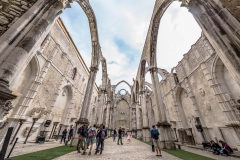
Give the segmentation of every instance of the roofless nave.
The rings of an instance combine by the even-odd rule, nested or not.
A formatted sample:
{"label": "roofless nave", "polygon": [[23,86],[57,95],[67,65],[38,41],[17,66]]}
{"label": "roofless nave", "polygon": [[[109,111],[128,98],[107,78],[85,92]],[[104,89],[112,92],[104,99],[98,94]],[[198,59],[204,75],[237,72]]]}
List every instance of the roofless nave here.
{"label": "roofless nave", "polygon": [[[240,130],[239,126],[240,114],[240,85],[240,61],[239,57],[240,49],[240,38],[239,26],[240,12],[236,8],[238,1],[216,0],[209,1],[195,0],[182,0],[182,6],[187,8],[202,29],[202,35],[178,64],[170,73],[158,67],[156,59],[156,47],[159,27],[162,16],[173,0],[156,0],[154,9],[138,69],[132,86],[124,81],[120,83],[126,83],[130,87],[131,93],[114,92],[118,84],[112,84],[108,76],[106,58],[101,51],[97,27],[96,18],[88,0],[75,0],[82,8],[88,17],[91,35],[92,51],[91,66],[86,66],[82,58],[59,16],[63,10],[70,7],[72,0],[61,0],[45,1],[35,0],[9,1],[5,0],[0,3],[0,85],[0,98],[1,102],[0,109],[1,130],[0,137],[2,142],[6,133],[8,126],[14,127],[12,139],[18,136],[22,142],[34,140],[45,131],[49,131],[46,135],[49,139],[60,134],[64,129],[76,124],[83,124],[88,122],[99,124],[104,123],[110,133],[114,128],[121,126],[125,129],[133,131],[134,135],[148,141],[150,137],[149,130],[153,124],[157,125],[160,132],[161,145],[165,148],[174,148],[173,142],[178,141],[189,144],[200,144],[204,141],[225,139],[233,148],[240,148]],[[102,65],[102,83],[99,87],[95,85],[95,79],[100,65]],[[150,72],[152,83],[145,82],[145,75]],[[47,120],[51,120],[51,125],[45,130],[44,125]],[[159,83],[158,74],[162,75],[162,79]]]}

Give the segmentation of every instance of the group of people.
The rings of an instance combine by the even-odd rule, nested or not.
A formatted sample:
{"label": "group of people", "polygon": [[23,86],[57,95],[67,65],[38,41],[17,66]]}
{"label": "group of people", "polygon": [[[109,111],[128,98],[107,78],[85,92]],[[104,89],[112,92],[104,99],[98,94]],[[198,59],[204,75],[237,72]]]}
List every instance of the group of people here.
{"label": "group of people", "polygon": [[[62,143],[63,140],[66,145],[67,130],[68,129],[64,129],[64,131],[62,133],[61,139],[60,143]],[[69,142],[72,138],[74,133],[74,131],[72,127],[71,125],[68,136],[68,140]]]}
{"label": "group of people", "polygon": [[218,155],[227,156],[232,153],[233,153],[233,151],[229,145],[225,142],[221,140],[219,142],[222,146],[221,148],[220,146],[217,142],[216,144],[212,139],[210,142],[210,143],[213,150],[213,154]]}
{"label": "group of people", "polygon": [[106,130],[104,125],[102,125],[101,123],[100,128],[97,129],[96,126],[97,125],[89,126],[89,124],[87,124],[80,127],[77,132],[79,134],[79,138],[77,146],[77,149],[78,153],[81,153],[81,148],[83,151],[82,155],[86,155],[86,150],[90,147],[88,155],[91,155],[92,148],[95,141],[96,139],[96,149],[95,154],[99,153],[99,151],[101,155],[104,148],[104,140],[107,136],[107,130]]}
{"label": "group of people", "polygon": [[113,131],[113,135],[112,133],[114,143],[117,135],[118,136],[117,145],[120,145],[120,142],[122,146],[123,144],[122,139],[124,136],[125,134],[128,141],[128,145],[131,141],[132,136],[132,132],[131,131],[127,131],[126,134],[124,131],[120,126],[118,131],[117,133],[116,127]]}
{"label": "group of people", "polygon": [[[96,149],[95,154],[99,153],[99,151],[101,155],[104,148],[104,140],[106,136],[107,138],[107,130],[106,130],[104,125],[102,123],[98,129],[97,130],[96,125],[90,126],[89,125],[89,124],[84,125],[79,128],[78,129],[77,133],[79,134],[79,138],[77,146],[77,150],[79,154],[81,149],[83,150],[82,156],[86,154],[86,150],[89,149],[89,151],[88,155],[91,155],[92,148],[96,138]],[[211,139],[210,143],[213,150],[213,154],[218,155],[228,156],[229,154],[233,152],[233,151],[229,145],[225,142],[221,140],[219,142],[222,146],[222,147],[217,143],[216,143],[212,140]],[[150,129],[150,133],[155,152],[156,151],[157,155],[155,156],[162,156],[160,146],[160,141],[159,136],[160,134],[158,130],[155,125],[153,125],[151,131]],[[123,145],[122,138],[123,138],[125,134],[129,144],[131,141],[132,135],[131,131],[124,132],[124,130],[120,127],[117,132],[116,128],[114,129],[112,134],[114,143],[118,135],[117,145]],[[67,133],[67,129],[65,129],[62,133],[61,144],[63,140],[64,142],[65,144],[66,142]],[[74,131],[72,127],[71,127],[69,131],[68,137],[68,141],[72,138]]]}

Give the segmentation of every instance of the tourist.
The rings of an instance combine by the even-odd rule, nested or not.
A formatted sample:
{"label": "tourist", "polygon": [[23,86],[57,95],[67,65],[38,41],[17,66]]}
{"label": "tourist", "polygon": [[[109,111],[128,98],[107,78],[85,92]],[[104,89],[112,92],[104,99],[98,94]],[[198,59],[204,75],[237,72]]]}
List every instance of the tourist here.
{"label": "tourist", "polygon": [[130,131],[129,131],[125,134],[127,134],[127,139],[129,144],[131,141],[132,136],[132,132]]}
{"label": "tourist", "polygon": [[82,148],[82,150],[84,146],[83,143],[83,138],[81,134],[83,129],[83,126],[79,127],[81,128],[78,128],[77,134],[79,134],[78,139],[77,149],[78,153],[81,153],[80,149]]}
{"label": "tourist", "polygon": [[82,155],[85,155],[86,153],[87,146],[91,145],[90,146],[89,154],[87,155],[91,155],[92,148],[95,138],[97,134],[97,131],[96,126],[94,123],[93,127],[91,127],[88,131],[87,144],[84,149],[84,153],[83,151]]}
{"label": "tourist", "polygon": [[104,125],[101,125],[100,128],[100,134],[99,132],[100,137],[99,140],[95,154],[99,153],[98,152],[99,147],[101,144],[100,154],[102,154],[102,152],[104,145],[104,140],[107,135],[107,132]]}
{"label": "tourist", "polygon": [[116,128],[115,128],[113,132],[113,141],[115,141],[117,133]]}
{"label": "tourist", "polygon": [[79,136],[79,142],[77,146],[78,152],[79,153],[81,153],[80,149],[81,149],[82,147],[83,151],[86,145],[87,130],[87,128],[89,124],[85,125],[85,123],[83,126],[79,128],[78,132]]}
{"label": "tourist", "polygon": [[150,130],[152,140],[155,147],[155,149],[157,153],[156,157],[157,156],[162,156],[161,153],[160,145],[159,134],[160,136],[159,132],[155,127],[155,125],[153,125],[151,131]]}
{"label": "tourist", "polygon": [[119,127],[118,134],[118,139],[117,143],[119,146],[119,140],[121,143],[121,145],[123,145],[122,140],[122,131],[121,127]]}
{"label": "tourist", "polygon": [[221,148],[220,152],[222,156],[227,156],[231,153],[233,152],[233,151],[229,145],[225,142],[221,140],[218,141],[222,144],[222,150]]}
{"label": "tourist", "polygon": [[68,139],[69,142],[70,138],[71,140],[74,132],[74,130],[71,125],[69,132]]}
{"label": "tourist", "polygon": [[215,143],[212,139],[210,142],[210,143],[213,150],[213,154],[218,155],[220,154],[221,148],[219,145],[220,144]]}
{"label": "tourist", "polygon": [[[98,128],[98,130],[97,130],[97,135],[96,135],[96,149],[95,149],[97,152],[100,150],[97,151],[97,147],[99,142],[101,142],[99,141],[101,136],[100,134],[100,130],[101,128]],[[99,148],[98,148],[99,149]]]}
{"label": "tourist", "polygon": [[67,130],[66,128],[62,133],[62,136],[60,144],[61,142],[62,144],[62,140],[64,140],[64,144],[66,140]]}

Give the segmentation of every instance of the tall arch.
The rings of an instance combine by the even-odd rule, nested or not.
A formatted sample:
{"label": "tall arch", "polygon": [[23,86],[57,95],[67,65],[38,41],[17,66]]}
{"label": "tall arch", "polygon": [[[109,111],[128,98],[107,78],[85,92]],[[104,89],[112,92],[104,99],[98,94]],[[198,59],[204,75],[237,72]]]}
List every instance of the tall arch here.
{"label": "tall arch", "polygon": [[123,80],[119,82],[115,85],[115,87],[116,89],[118,85],[122,83],[124,83],[128,85],[130,89],[131,92],[132,88],[132,87],[127,81]]}
{"label": "tall arch", "polygon": [[100,46],[98,35],[97,22],[96,17],[92,8],[88,0],[76,0],[77,3],[81,6],[87,17],[89,21],[90,30],[91,34],[92,50],[92,54],[91,67],[98,69],[98,68],[102,55],[101,51]]}

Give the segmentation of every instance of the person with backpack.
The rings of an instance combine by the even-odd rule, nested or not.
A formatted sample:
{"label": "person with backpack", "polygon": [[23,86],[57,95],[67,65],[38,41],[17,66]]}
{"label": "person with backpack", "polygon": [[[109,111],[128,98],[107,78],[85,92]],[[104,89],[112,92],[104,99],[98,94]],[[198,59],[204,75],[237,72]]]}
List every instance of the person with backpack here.
{"label": "person with backpack", "polygon": [[101,124],[100,128],[100,132],[99,133],[100,137],[96,150],[95,154],[99,153],[98,152],[99,147],[101,144],[100,154],[102,154],[102,150],[104,149],[104,140],[107,135],[107,132],[104,125]]}
{"label": "person with backpack", "polygon": [[156,157],[157,156],[162,156],[161,153],[160,145],[159,134],[160,136],[159,132],[155,127],[155,125],[153,125],[151,131],[150,130],[152,140],[155,147],[155,149],[157,153]]}
{"label": "person with backpack", "polygon": [[69,132],[68,139],[69,142],[71,140],[74,132],[74,130],[71,125]]}
{"label": "person with backpack", "polygon": [[85,145],[84,152],[81,154],[84,155],[86,154],[87,146],[91,145],[90,146],[89,154],[87,155],[91,155],[91,152],[94,141],[97,134],[97,131],[95,123],[92,128],[91,126],[88,131],[87,141],[87,145]]}
{"label": "person with backpack", "polygon": [[122,140],[122,134],[123,136],[121,127],[119,127],[118,134],[118,139],[117,143],[119,146],[119,140],[121,143],[121,145],[123,145]]}
{"label": "person with backpack", "polygon": [[67,132],[67,129],[66,129],[62,132],[62,136],[60,144],[61,142],[62,144],[62,140],[64,140],[64,144],[65,144]]}
{"label": "person with backpack", "polygon": [[78,153],[81,153],[80,149],[81,149],[82,147],[83,151],[86,144],[86,140],[87,134],[88,123],[86,126],[85,124],[78,129],[79,139],[77,146]]}

